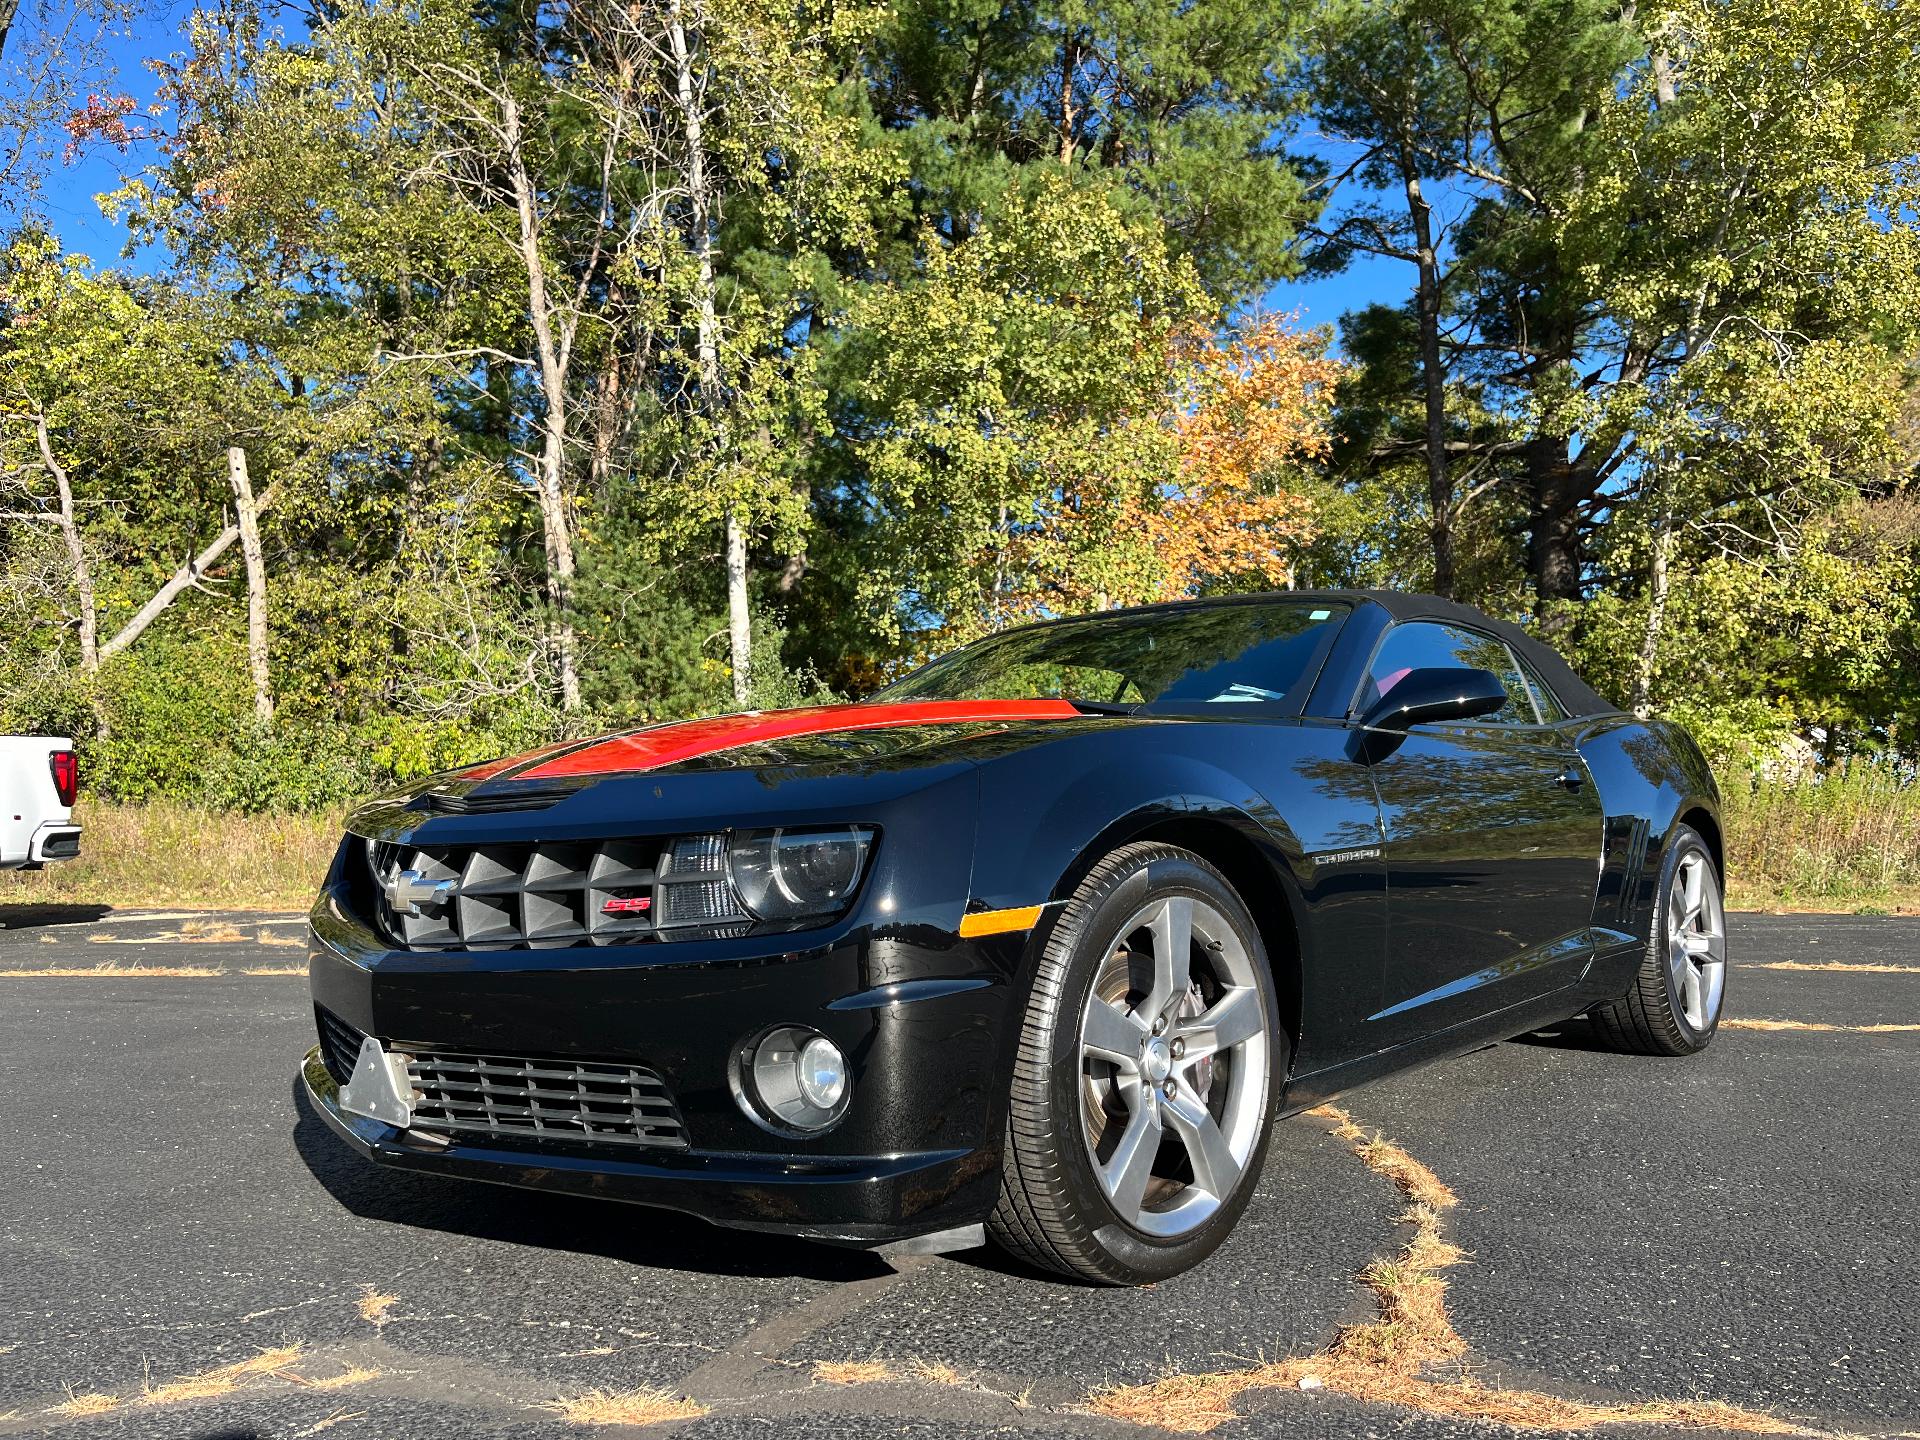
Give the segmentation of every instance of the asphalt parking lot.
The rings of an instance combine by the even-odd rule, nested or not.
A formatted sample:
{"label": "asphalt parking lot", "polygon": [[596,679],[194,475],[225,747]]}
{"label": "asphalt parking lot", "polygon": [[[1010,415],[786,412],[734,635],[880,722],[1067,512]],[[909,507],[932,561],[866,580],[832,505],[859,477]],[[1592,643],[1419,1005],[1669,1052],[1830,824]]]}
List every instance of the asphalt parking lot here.
{"label": "asphalt parking lot", "polygon": [[[0,911],[0,1436],[435,1437],[592,1435],[554,1406],[657,1388],[671,1415],[647,1436],[1153,1435],[1155,1430],[1086,1407],[1103,1389],[1325,1354],[1341,1329],[1379,1318],[1379,1297],[1360,1272],[1407,1245],[1406,1196],[1322,1116],[1284,1121],[1250,1212],[1229,1244],[1199,1271],[1138,1292],[1091,1290],[1008,1269],[989,1254],[893,1258],[720,1231],[666,1214],[378,1171],[349,1154],[295,1101],[293,1067],[311,1042],[299,924],[291,919]],[[1445,1367],[1456,1384],[1389,1402],[1318,1384],[1242,1389],[1202,1425],[1218,1436],[1513,1434],[1437,1401],[1465,1386],[1613,1406],[1708,1399],[1821,1433],[1890,1436],[1920,1433],[1920,1083],[1920,918],[1734,916],[1728,1016],[1834,1028],[1726,1028],[1706,1055],[1683,1061],[1621,1057],[1593,1048],[1578,1023],[1408,1074],[1346,1097],[1354,1122],[1393,1139],[1458,1197],[1439,1223],[1468,1258],[1445,1272],[1451,1321],[1467,1349]],[[1614,1411],[1608,1434],[1661,1434],[1680,1413]],[[213,974],[114,975],[152,966]]]}

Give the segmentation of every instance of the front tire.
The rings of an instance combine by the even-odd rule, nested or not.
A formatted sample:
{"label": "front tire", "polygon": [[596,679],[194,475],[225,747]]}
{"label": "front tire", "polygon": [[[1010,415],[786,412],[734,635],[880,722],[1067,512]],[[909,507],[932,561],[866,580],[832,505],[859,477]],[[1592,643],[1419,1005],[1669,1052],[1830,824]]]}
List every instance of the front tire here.
{"label": "front tire", "polygon": [[1710,1043],[1722,1013],[1726,968],[1726,928],[1719,873],[1703,838],[1687,825],[1675,823],[1666,849],[1647,948],[1632,986],[1622,998],[1593,1008],[1589,1015],[1601,1040],[1623,1052],[1675,1056],[1697,1053]]}
{"label": "front tire", "polygon": [[1012,1084],[1001,1193],[988,1230],[1003,1248],[1028,1263],[1097,1283],[1138,1284],[1166,1278],[1198,1264],[1226,1237],[1250,1200],[1265,1155],[1273,1107],[1290,1058],[1263,944],[1245,904],[1218,871],[1192,852],[1161,844],[1132,844],[1103,858],[1080,884],[1047,937],[1023,1021]]}

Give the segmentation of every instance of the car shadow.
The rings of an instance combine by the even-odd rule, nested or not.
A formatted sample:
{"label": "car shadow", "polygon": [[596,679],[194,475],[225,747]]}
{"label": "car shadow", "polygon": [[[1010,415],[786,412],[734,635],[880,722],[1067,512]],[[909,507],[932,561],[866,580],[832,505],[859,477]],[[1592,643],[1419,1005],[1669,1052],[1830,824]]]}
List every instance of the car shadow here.
{"label": "car shadow", "polygon": [[94,903],[27,903],[23,904],[0,904],[0,930],[20,930],[95,922],[113,912],[114,906]]}
{"label": "car shadow", "polygon": [[341,1206],[360,1218],[538,1248],[601,1256],[640,1266],[759,1278],[799,1278],[843,1283],[888,1274],[894,1267],[871,1251],[749,1231],[728,1230],[670,1210],[429,1175],[374,1165],[348,1148],[315,1112],[298,1075],[290,1086],[297,1119],[292,1136],[295,1149],[311,1174]]}
{"label": "car shadow", "polygon": [[1604,1042],[1590,1022],[1582,1016],[1512,1038],[1507,1043],[1600,1053],[1617,1053],[1614,1048]]}

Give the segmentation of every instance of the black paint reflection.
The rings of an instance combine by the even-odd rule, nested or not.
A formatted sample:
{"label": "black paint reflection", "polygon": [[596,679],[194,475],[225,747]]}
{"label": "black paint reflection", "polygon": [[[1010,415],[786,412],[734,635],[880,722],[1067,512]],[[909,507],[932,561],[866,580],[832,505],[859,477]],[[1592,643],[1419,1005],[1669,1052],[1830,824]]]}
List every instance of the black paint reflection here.
{"label": "black paint reflection", "polygon": [[1375,1045],[1388,1045],[1495,1008],[1543,995],[1576,979],[1587,950],[1586,933],[1602,847],[1603,809],[1574,752],[1552,732],[1528,727],[1451,726],[1417,727],[1395,751],[1372,768],[1385,834],[1389,921],[1382,1008],[1373,1016]]}

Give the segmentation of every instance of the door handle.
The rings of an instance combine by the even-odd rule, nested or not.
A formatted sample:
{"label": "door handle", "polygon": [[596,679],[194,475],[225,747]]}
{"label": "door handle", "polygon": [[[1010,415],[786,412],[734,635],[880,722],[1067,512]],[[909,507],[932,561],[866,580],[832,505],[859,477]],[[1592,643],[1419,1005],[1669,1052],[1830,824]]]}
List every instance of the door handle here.
{"label": "door handle", "polygon": [[1577,790],[1585,780],[1583,775],[1577,768],[1569,768],[1554,778],[1554,783],[1570,791]]}

